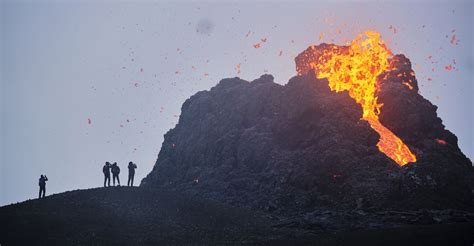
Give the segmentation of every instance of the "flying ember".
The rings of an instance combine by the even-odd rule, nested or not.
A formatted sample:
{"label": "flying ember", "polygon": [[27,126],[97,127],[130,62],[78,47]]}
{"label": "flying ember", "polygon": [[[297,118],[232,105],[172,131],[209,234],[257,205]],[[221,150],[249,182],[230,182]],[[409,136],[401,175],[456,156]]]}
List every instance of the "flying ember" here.
{"label": "flying ember", "polygon": [[[401,166],[411,162],[416,162],[416,157],[403,142],[403,141],[387,128],[379,121],[379,116],[382,104],[377,101],[377,92],[379,88],[377,77],[382,73],[389,69],[389,63],[388,58],[393,55],[381,39],[379,33],[372,31],[366,31],[355,38],[349,47],[329,45],[320,53],[316,59],[310,60],[305,65],[314,69],[318,78],[327,78],[332,91],[340,92],[343,91],[348,91],[349,95],[362,107],[363,111],[362,119],[367,121],[370,125],[380,136],[377,146],[379,150],[392,159]],[[299,74],[303,69],[297,67]]]}

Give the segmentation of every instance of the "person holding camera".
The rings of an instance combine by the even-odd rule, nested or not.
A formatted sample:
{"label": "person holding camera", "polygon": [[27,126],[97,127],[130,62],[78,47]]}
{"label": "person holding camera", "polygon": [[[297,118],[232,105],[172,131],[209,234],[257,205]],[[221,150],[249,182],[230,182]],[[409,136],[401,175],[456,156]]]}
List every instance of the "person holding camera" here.
{"label": "person holding camera", "polygon": [[47,179],[46,175],[41,175],[39,179],[39,185],[40,189],[39,190],[39,198],[43,198],[45,197],[46,187],[46,181],[48,181],[48,177]]}
{"label": "person holding camera", "polygon": [[128,166],[129,172],[128,181],[127,185],[129,186],[133,186],[134,177],[135,173],[135,169],[137,168],[137,165],[134,163],[130,161]]}

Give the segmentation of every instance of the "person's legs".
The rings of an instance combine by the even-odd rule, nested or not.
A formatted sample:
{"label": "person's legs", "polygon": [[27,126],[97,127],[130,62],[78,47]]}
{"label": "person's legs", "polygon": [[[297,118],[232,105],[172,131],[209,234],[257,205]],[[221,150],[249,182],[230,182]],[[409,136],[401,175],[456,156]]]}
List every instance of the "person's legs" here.
{"label": "person's legs", "polygon": [[37,198],[41,198],[42,191],[42,187],[40,185],[39,193],[39,197]]}
{"label": "person's legs", "polygon": [[131,176],[129,173],[128,179],[127,186],[130,186],[131,180]]}
{"label": "person's legs", "polygon": [[106,187],[107,176],[104,174],[104,187]]}
{"label": "person's legs", "polygon": [[134,173],[131,177],[131,185],[133,188],[134,175]]}
{"label": "person's legs", "polygon": [[43,187],[43,191],[42,198],[44,198],[45,197],[46,187]]}
{"label": "person's legs", "polygon": [[113,180],[113,186],[115,186],[115,182],[116,176],[114,173],[112,180]]}
{"label": "person's legs", "polygon": [[111,174],[107,175],[108,188],[109,186],[110,188],[110,175]]}
{"label": "person's legs", "polygon": [[117,174],[117,178],[118,186],[120,186],[119,174],[118,176]]}

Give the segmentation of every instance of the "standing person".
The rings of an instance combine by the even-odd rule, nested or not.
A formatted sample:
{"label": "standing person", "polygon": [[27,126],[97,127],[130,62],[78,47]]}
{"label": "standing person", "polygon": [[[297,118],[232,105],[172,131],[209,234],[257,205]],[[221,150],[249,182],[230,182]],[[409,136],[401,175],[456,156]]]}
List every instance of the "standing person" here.
{"label": "standing person", "polygon": [[39,185],[40,189],[39,190],[39,198],[43,198],[45,197],[46,187],[46,181],[48,181],[48,177],[47,179],[46,175],[41,175],[39,179]]}
{"label": "standing person", "polygon": [[137,165],[132,162],[129,162],[128,169],[129,170],[128,181],[127,185],[129,186],[133,186],[134,177],[135,173],[135,169],[137,168]]}
{"label": "standing person", "polygon": [[118,166],[116,162],[113,163],[111,167],[111,171],[113,175],[113,184],[115,187],[115,179],[117,179],[118,185],[119,186],[120,186],[120,182],[119,178],[120,168]]}
{"label": "standing person", "polygon": [[111,164],[108,162],[106,162],[103,168],[104,178],[104,187],[106,187],[106,182],[109,187],[110,187],[110,174]]}

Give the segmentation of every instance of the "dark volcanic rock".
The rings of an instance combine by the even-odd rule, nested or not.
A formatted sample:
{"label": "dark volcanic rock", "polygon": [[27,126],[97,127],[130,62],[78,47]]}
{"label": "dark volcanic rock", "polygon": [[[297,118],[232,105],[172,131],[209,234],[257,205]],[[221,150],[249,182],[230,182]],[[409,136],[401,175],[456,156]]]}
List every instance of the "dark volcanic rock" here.
{"label": "dark volcanic rock", "polygon": [[[474,178],[472,163],[459,149],[456,136],[446,129],[436,112],[437,107],[418,94],[418,87],[414,72],[411,67],[410,61],[403,55],[397,55],[391,60],[391,64],[395,69],[384,74],[380,75],[381,83],[381,89],[378,95],[380,101],[384,103],[380,117],[381,122],[405,141],[417,155],[417,162],[403,168],[402,184],[403,194],[401,198],[404,204],[409,207],[417,206],[442,208],[447,207],[472,208],[473,204]],[[411,88],[402,83],[410,83]]]}
{"label": "dark volcanic rock", "polygon": [[[221,202],[206,200],[199,195],[191,196],[158,188],[149,189],[132,187],[110,187],[66,192],[11,205],[0,207],[0,222],[1,220],[0,245],[231,245],[314,245],[316,241],[318,245],[380,245],[380,239],[384,238],[384,245],[472,245],[474,226],[464,222],[474,219],[474,213],[468,214],[453,210],[441,211],[408,211],[403,212],[389,211],[370,214],[332,211],[320,211],[309,214],[302,219],[295,217],[280,220],[268,214],[243,208],[237,208]],[[376,224],[380,223],[380,217],[386,223],[397,228],[381,228],[364,230],[361,221],[369,221]],[[359,221],[355,227],[360,229],[347,232],[330,233],[332,230],[346,226],[345,221]],[[406,226],[421,221],[437,221],[434,225]],[[454,222],[455,224],[438,224],[442,222]]]}
{"label": "dark volcanic rock", "polygon": [[[435,106],[418,94],[418,86],[409,61],[402,54],[392,57],[391,64],[398,69],[380,75],[381,89],[378,100],[384,104],[380,118],[381,122],[401,138],[417,156],[418,162],[400,167],[376,148],[379,136],[365,121],[360,120],[362,114],[360,106],[345,92],[337,93],[330,91],[327,80],[317,79],[309,67],[298,72],[303,75],[294,77],[284,86],[274,83],[272,75],[264,75],[259,79],[249,82],[236,78],[223,80],[209,91],[202,91],[194,95],[183,104],[179,123],[165,135],[164,142],[154,169],[142,182],[142,187],[163,187],[192,193],[244,207],[256,208],[285,216],[297,214],[308,214],[326,209],[334,210],[445,209],[473,209],[474,172],[471,162],[462,153],[457,145],[457,138],[445,129],[437,115]],[[311,47],[296,58],[296,62],[317,55],[318,48]],[[323,49],[335,46],[323,44]]]}
{"label": "dark volcanic rock", "polygon": [[0,244],[5,245],[229,245],[246,243],[255,244],[262,240],[270,240],[302,233],[298,231],[282,229],[276,230],[270,226],[274,223],[264,214],[243,209],[235,208],[222,203],[185,195],[160,189],[147,189],[132,187],[111,187],[85,190],[77,190],[49,196],[43,199],[36,199],[9,206],[0,207],[0,219],[2,226],[0,233]]}

